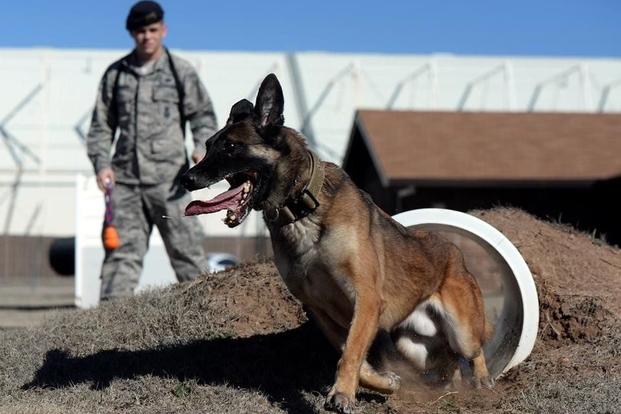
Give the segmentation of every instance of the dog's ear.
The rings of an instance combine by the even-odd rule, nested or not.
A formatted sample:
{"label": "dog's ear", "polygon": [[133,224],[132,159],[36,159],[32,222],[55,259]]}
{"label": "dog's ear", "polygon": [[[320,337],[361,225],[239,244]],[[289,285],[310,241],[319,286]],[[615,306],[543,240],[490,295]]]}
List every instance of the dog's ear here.
{"label": "dog's ear", "polygon": [[233,105],[231,109],[229,117],[226,123],[227,127],[228,126],[236,122],[239,122],[253,115],[253,111],[254,107],[252,103],[246,99],[242,99]]}
{"label": "dog's ear", "polygon": [[254,110],[255,114],[255,120],[260,128],[265,128],[271,126],[275,127],[282,126],[284,122],[283,110],[284,106],[284,99],[281,86],[276,76],[271,72],[263,81],[259,89]]}

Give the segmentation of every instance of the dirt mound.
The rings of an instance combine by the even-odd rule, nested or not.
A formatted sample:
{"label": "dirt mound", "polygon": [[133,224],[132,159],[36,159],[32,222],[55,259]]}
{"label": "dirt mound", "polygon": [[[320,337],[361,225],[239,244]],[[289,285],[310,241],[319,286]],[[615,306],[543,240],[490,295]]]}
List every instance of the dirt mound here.
{"label": "dirt mound", "polygon": [[197,302],[201,310],[208,316],[212,329],[223,332],[230,331],[232,336],[244,337],[288,330],[299,326],[306,321],[306,316],[299,303],[288,291],[286,287],[282,282],[275,267],[272,262],[241,265],[232,271],[222,272],[207,278],[201,278],[187,285],[178,285],[177,290],[173,290],[173,295],[181,293],[185,301],[195,306]]}
{"label": "dirt mound", "polygon": [[621,275],[621,250],[607,244],[602,240],[562,224],[542,221],[520,210],[514,209],[495,209],[484,211],[475,211],[471,213],[497,228],[516,246],[527,262],[538,286],[544,285],[545,290],[566,295],[580,295],[601,298],[607,308],[617,315],[621,317],[621,284],[619,283]]}
{"label": "dirt mound", "polygon": [[[40,413],[75,412],[129,412],[133,413],[196,412],[303,412],[322,412],[323,391],[333,380],[337,355],[308,319],[299,303],[287,292],[272,263],[267,262],[248,265],[128,299],[105,304],[97,309],[60,316],[40,329],[0,332],[0,411]],[[500,380],[493,391],[446,392],[423,390],[405,390],[389,398],[363,392],[359,395],[359,409],[368,413],[421,412],[618,412],[621,401],[621,322],[620,286],[621,250],[560,224],[541,221],[517,209],[497,209],[472,212],[504,233],[519,249],[533,272],[539,293],[541,317],[538,341],[530,358]]]}
{"label": "dirt mound", "polygon": [[504,234],[518,249],[527,263],[536,282],[540,303],[540,329],[539,338],[544,339],[565,339],[576,341],[595,338],[621,314],[621,250],[587,234],[581,233],[566,225],[541,221],[520,210],[514,209],[495,209],[484,211],[474,211],[472,214],[491,224]]}

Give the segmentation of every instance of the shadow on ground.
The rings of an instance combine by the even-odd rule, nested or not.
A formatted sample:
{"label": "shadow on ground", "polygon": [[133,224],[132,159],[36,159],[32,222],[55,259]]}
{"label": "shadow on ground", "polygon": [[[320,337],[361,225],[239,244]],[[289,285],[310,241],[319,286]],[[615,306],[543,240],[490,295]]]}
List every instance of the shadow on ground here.
{"label": "shadow on ground", "polygon": [[181,381],[196,380],[199,384],[226,385],[261,391],[274,403],[291,412],[314,412],[308,401],[303,398],[302,391],[321,391],[332,382],[337,359],[336,354],[312,323],[308,322],[298,328],[279,333],[243,338],[196,341],[184,345],[137,351],[107,350],[83,357],[73,357],[63,350],[56,349],[48,351],[43,363],[30,383],[23,385],[23,390],[37,387],[48,388],[70,387],[80,383],[90,383],[93,389],[104,389],[115,379],[133,379],[145,375],[177,378]]}

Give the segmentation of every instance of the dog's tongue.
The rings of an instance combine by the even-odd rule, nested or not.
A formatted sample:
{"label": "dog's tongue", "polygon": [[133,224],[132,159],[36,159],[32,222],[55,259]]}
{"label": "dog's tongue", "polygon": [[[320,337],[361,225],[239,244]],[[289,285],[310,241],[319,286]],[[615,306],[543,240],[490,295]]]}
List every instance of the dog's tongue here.
{"label": "dog's tongue", "polygon": [[211,213],[219,211],[224,209],[238,207],[242,197],[243,184],[219,195],[212,199],[207,201],[195,200],[188,204],[185,210],[185,215],[188,216]]}

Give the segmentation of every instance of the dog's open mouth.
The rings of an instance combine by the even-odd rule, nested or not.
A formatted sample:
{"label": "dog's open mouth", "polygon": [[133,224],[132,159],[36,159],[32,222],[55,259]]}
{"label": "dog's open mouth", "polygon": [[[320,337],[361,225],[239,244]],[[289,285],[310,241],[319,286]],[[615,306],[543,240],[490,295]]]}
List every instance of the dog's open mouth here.
{"label": "dog's open mouth", "polygon": [[200,200],[195,200],[188,204],[185,210],[185,215],[189,216],[212,213],[227,209],[227,213],[226,217],[223,221],[228,227],[234,227],[240,224],[247,216],[252,206],[252,200],[255,194],[255,185],[257,173],[253,171],[249,172],[239,173],[226,177],[231,186],[227,191],[209,200],[204,201]]}

